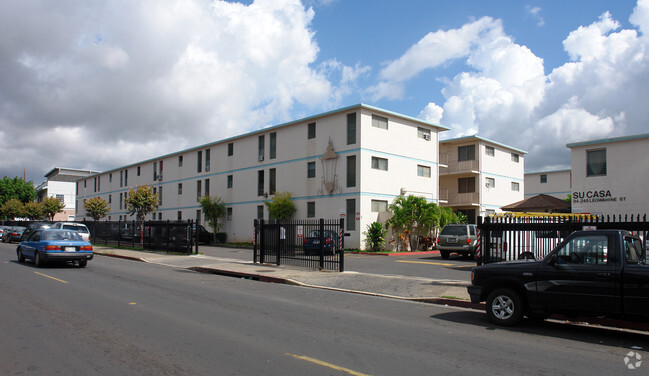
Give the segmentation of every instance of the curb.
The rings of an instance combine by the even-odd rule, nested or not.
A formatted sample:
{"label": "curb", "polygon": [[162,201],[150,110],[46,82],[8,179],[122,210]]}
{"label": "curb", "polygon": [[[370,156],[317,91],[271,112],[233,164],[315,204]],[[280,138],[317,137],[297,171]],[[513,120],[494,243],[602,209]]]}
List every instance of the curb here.
{"label": "curb", "polygon": [[348,254],[366,255],[381,256],[396,256],[419,255],[428,255],[439,254],[438,250],[434,251],[428,251],[406,252],[401,252],[389,253],[383,252],[379,253],[373,252],[367,252],[347,251],[344,253]]}
{"label": "curb", "polygon": [[110,257],[128,260],[135,261],[143,262],[147,262],[145,259],[137,257],[126,256],[122,255],[105,253],[100,253],[94,252],[94,256],[95,255]]}

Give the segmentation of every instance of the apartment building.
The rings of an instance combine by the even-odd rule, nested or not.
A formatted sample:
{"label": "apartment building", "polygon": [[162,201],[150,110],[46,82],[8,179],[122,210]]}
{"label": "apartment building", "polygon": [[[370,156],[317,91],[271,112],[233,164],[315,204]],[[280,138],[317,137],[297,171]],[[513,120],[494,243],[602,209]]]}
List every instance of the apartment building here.
{"label": "apartment building", "polygon": [[470,223],[476,223],[478,216],[485,216],[501,211],[500,207],[522,200],[524,196],[524,159],[525,151],[478,136],[464,137],[440,141],[439,197],[442,206],[448,206],[465,214]]}
{"label": "apartment building", "polygon": [[417,194],[439,204],[439,133],[449,128],[368,105],[359,104],[333,111],[262,129],[239,136],[207,144],[95,174],[77,181],[77,218],[84,218],[82,201],[96,196],[105,199],[110,207],[109,220],[130,220],[124,204],[129,188],[145,184],[151,185],[160,196],[159,209],[149,219],[170,220],[204,219],[197,199],[205,195],[220,197],[226,204],[226,216],[222,220],[228,241],[241,242],[252,240],[253,219],[269,218],[264,202],[281,192],[291,192],[297,211],[294,218],[344,218],[349,236],[345,238],[347,248],[364,248],[364,232],[369,224],[386,212],[389,204],[400,194]]}
{"label": "apartment building", "polygon": [[571,195],[571,169],[562,169],[564,170],[546,171],[529,173],[525,173],[524,179],[525,183],[525,198],[529,198],[541,194],[549,195],[559,199],[565,199]]}
{"label": "apartment building", "polygon": [[567,144],[571,151],[572,197],[572,213],[589,213],[607,215],[643,215],[649,213],[649,195],[646,190],[649,185],[649,159],[647,155],[649,148],[649,133],[629,136],[586,141]]}
{"label": "apartment building", "polygon": [[57,213],[54,217],[54,221],[71,221],[75,219],[76,207],[76,181],[81,178],[98,173],[97,171],[66,168],[55,167],[45,175],[46,180],[36,187],[36,201],[41,202],[46,198],[51,197],[55,197],[65,205],[64,209],[61,213]]}

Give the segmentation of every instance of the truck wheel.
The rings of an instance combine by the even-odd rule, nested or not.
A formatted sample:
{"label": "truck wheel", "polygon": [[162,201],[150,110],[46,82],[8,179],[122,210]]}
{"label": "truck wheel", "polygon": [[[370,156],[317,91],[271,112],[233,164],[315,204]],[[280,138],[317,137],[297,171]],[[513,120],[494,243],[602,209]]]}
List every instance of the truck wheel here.
{"label": "truck wheel", "polygon": [[440,256],[441,254],[442,259],[448,259],[450,255],[450,252],[448,251],[440,251]]}
{"label": "truck wheel", "polygon": [[493,291],[488,297],[486,305],[486,312],[488,317],[494,324],[506,326],[512,326],[519,323],[523,316],[524,309],[522,300],[519,294],[512,290],[507,288],[500,288]]}

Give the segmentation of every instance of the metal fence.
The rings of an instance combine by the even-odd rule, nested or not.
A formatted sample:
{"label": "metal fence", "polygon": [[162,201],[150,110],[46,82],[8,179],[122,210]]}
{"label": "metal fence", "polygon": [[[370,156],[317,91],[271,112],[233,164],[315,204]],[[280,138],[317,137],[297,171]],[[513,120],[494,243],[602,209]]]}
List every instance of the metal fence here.
{"label": "metal fence", "polygon": [[[126,246],[135,248],[140,247],[146,249],[176,252],[189,254],[198,252],[198,239],[194,220],[186,221],[147,221],[141,226],[135,221],[74,221],[74,223],[81,223],[86,225],[90,232],[92,243],[96,245],[105,245]],[[52,225],[57,222],[47,221],[3,221],[1,226],[19,226],[26,227],[32,223],[46,223]]]}
{"label": "metal fence", "polygon": [[333,270],[344,271],[344,219],[336,220],[321,220],[281,221],[254,220],[254,262],[296,266],[322,270]]}
{"label": "metal fence", "polygon": [[478,257],[478,265],[494,262],[531,258],[540,259],[548,254],[572,232],[580,230],[609,229],[618,229],[630,231],[640,236],[647,244],[649,231],[649,224],[645,215],[630,216],[591,216],[585,215],[577,216],[527,217],[478,217],[478,227],[480,234],[480,242],[481,248]]}

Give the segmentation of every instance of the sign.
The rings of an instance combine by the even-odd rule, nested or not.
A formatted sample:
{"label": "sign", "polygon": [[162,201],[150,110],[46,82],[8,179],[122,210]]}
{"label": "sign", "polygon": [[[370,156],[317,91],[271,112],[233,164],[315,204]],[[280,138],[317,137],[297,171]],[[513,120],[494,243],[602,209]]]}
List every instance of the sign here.
{"label": "sign", "polygon": [[597,230],[597,226],[582,226],[582,230],[587,231],[593,231]]}
{"label": "sign", "polygon": [[360,219],[360,212],[356,212],[356,220],[359,221]]}
{"label": "sign", "polygon": [[339,214],[341,218],[345,218],[346,217],[346,213],[344,209],[340,209],[342,210],[339,210]]}
{"label": "sign", "polygon": [[302,238],[303,236],[303,226],[297,226],[297,236],[298,238]]}

